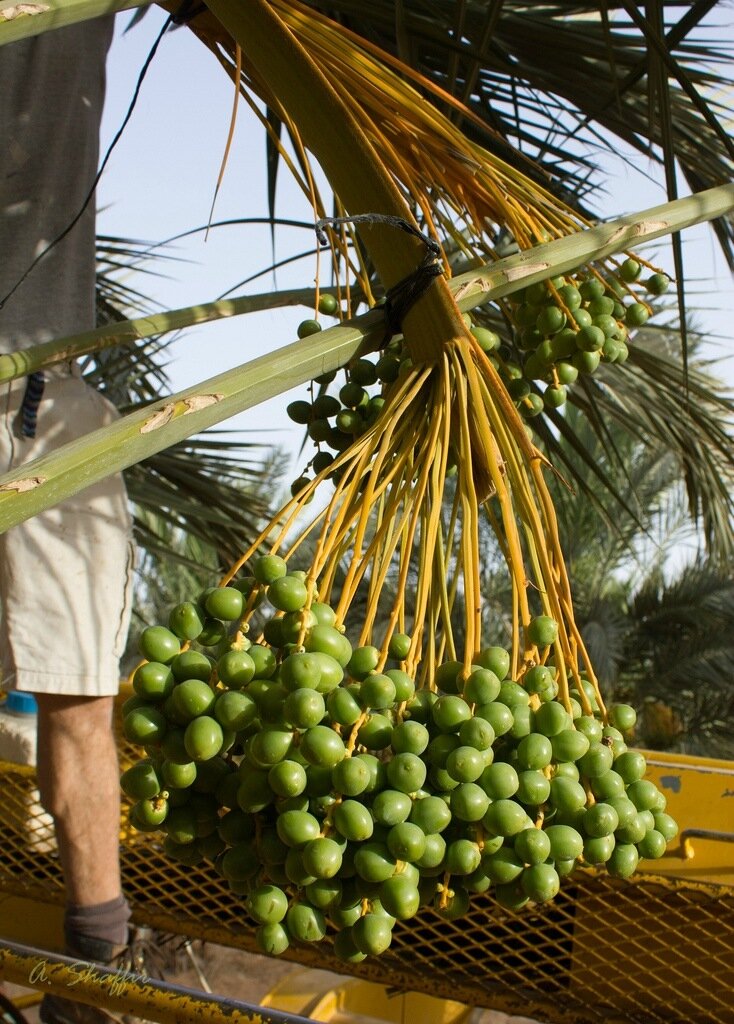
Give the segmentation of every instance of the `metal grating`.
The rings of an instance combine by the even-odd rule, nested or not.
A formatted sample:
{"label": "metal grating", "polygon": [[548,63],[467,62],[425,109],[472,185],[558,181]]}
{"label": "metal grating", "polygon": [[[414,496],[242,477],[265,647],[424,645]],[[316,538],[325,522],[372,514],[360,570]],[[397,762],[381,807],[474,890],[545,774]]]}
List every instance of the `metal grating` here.
{"label": "metal grating", "polygon": [[[569,880],[554,903],[518,912],[504,911],[490,897],[476,899],[467,918],[449,924],[427,909],[414,921],[396,926],[392,948],[380,958],[350,967],[348,972],[399,990],[412,990],[530,1016],[556,1024],[732,1024],[734,1000],[734,889],[645,876],[623,883],[586,870]],[[123,879],[138,922],[161,930],[255,951],[253,931],[240,899],[210,867],[188,868],[165,859],[155,838],[122,829]],[[0,891],[59,905],[64,902],[60,869],[46,819],[35,797],[33,770],[2,763],[3,853],[0,869]],[[318,945],[288,951],[288,959],[345,973],[345,965],[334,958],[328,939]],[[135,754],[122,746],[123,762]]]}

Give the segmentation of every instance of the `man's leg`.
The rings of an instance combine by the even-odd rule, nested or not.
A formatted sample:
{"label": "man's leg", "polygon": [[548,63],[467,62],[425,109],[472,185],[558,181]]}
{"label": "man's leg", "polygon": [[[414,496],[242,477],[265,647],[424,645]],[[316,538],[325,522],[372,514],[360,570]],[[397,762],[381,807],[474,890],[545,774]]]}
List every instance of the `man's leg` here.
{"label": "man's leg", "polygon": [[[80,960],[116,964],[127,946],[129,909],[121,890],[118,854],[120,817],[118,758],[112,726],[113,697],[86,698],[38,693],[38,781],[42,804],[54,819],[59,853],[65,881],[67,901],[64,922],[66,953]],[[118,1024],[124,1020],[102,1010],[46,995],[41,1006],[41,1020],[54,1024]]]}
{"label": "man's leg", "polygon": [[[118,859],[120,816],[120,794],[117,752],[112,727],[113,697],[87,698],[38,693],[38,780],[42,803],[55,820],[58,845],[66,886],[68,903],[75,907],[106,903],[118,899],[121,893]],[[122,927],[118,945],[125,944],[126,927]]]}

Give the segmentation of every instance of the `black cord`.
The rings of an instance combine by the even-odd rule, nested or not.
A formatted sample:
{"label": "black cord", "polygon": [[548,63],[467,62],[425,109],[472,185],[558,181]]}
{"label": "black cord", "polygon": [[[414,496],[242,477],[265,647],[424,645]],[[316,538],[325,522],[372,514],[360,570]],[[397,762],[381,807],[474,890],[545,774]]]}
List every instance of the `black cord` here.
{"label": "black cord", "polygon": [[[112,153],[120,139],[130,119],[139,96],[143,80],[151,64],[160,43],[167,30],[179,15],[175,14],[168,17],[153,44],[140,72],[131,101],[123,121],[108,148],[87,195],[77,213],[63,231],[47,245],[35,258],[12,288],[0,301],[0,310],[24,282],[40,261],[67,236],[80,220],[92,199],[101,177]],[[183,9],[188,6],[188,0],[184,0]]]}
{"label": "black cord", "polygon": [[178,27],[185,25],[206,10],[206,5],[198,0],[183,0],[177,11],[171,15],[171,19],[174,25]]}
{"label": "black cord", "polygon": [[321,218],[315,225],[318,242],[323,246],[328,244],[328,239],[324,231],[327,226],[335,227],[348,223],[383,223],[400,229],[420,240],[425,247],[424,258],[418,267],[407,276],[386,291],[384,308],[388,331],[382,347],[395,334],[401,333],[403,319],[411,308],[426,291],[434,279],[443,273],[441,262],[441,249],[436,240],[424,234],[407,221],[397,216],[373,213],[337,218]]}

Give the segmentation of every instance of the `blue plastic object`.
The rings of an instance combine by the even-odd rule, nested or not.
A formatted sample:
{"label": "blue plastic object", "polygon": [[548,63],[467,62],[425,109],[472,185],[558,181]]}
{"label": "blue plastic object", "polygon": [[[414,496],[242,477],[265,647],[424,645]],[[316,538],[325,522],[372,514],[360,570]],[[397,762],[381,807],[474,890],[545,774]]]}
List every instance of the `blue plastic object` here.
{"label": "blue plastic object", "polygon": [[30,693],[13,690],[8,692],[6,700],[2,708],[7,712],[20,715],[35,715],[37,712],[37,703],[35,697]]}

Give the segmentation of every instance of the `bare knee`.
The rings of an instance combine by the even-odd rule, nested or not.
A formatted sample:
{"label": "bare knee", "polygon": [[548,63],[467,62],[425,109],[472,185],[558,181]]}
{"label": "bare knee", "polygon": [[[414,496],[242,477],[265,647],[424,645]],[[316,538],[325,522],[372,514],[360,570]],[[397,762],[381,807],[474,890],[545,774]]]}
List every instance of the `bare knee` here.
{"label": "bare knee", "polygon": [[38,710],[38,781],[42,804],[53,817],[63,816],[75,791],[87,783],[97,786],[101,781],[117,775],[116,747],[112,727],[114,697],[84,697],[50,694],[37,694]]}
{"label": "bare knee", "polygon": [[96,697],[42,693],[36,693],[38,708],[39,732],[74,734],[81,734],[102,727],[111,728],[114,698],[110,696]]}

